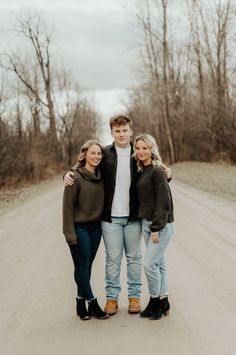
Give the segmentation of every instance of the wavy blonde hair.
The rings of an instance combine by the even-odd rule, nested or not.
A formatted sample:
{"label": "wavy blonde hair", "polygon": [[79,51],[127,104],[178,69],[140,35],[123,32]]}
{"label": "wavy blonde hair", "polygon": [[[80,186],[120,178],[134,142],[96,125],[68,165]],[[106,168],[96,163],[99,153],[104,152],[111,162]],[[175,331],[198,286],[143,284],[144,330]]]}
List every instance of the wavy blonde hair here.
{"label": "wavy blonde hair", "polygon": [[141,134],[135,137],[134,146],[134,153],[133,155],[135,159],[137,162],[137,171],[143,171],[144,166],[142,162],[137,158],[137,155],[135,149],[137,142],[140,140],[144,141],[148,146],[151,152],[151,162],[153,166],[162,165],[162,159],[160,155],[158,147],[156,141],[151,135],[147,134]]}
{"label": "wavy blonde hair", "polygon": [[86,154],[88,150],[91,146],[96,145],[100,147],[101,149],[102,155],[103,153],[103,149],[99,142],[95,140],[88,140],[81,146],[79,154],[77,158],[77,161],[74,167],[72,168],[76,169],[80,167],[85,166],[86,162]]}

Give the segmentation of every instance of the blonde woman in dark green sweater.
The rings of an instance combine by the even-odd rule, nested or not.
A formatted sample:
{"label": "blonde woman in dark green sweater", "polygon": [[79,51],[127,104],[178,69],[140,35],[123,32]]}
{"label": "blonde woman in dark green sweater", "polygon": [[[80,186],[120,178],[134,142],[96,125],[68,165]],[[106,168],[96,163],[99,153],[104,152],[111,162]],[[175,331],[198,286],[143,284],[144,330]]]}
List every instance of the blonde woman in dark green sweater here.
{"label": "blonde woman in dark green sweater", "polygon": [[[88,320],[92,316],[99,319],[106,319],[109,315],[102,311],[93,293],[90,282],[92,265],[100,243],[101,237],[101,220],[104,204],[104,189],[99,166],[102,159],[102,147],[96,141],[88,140],[81,148],[78,163],[73,169],[75,182],[72,186],[65,186],[63,200],[63,232],[69,246],[74,265],[74,276],[77,287],[76,309],[79,317],[83,320]],[[86,307],[86,301],[88,301],[88,311]]]}
{"label": "blonde woman in dark green sweater", "polygon": [[134,156],[137,161],[137,168],[140,173],[137,183],[138,196],[139,200],[139,208],[138,217],[142,219],[142,233],[147,248],[143,264],[148,284],[150,299],[148,305],[140,314],[141,317],[152,319],[160,319],[164,313],[165,316],[169,313],[170,305],[168,299],[167,273],[164,254],[173,234],[173,223],[174,219],[173,210],[173,205],[171,193],[167,179],[163,169],[163,165],[155,139],[151,136],[147,134],[143,134],[136,137],[134,145]]}

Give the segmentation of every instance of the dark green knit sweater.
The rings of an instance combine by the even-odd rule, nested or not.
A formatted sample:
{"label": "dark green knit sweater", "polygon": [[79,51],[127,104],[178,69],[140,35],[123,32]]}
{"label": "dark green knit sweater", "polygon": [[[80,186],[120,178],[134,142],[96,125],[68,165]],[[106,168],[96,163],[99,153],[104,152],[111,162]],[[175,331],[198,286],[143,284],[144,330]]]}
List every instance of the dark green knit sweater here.
{"label": "dark green knit sweater", "polygon": [[68,244],[77,244],[77,239],[74,227],[74,223],[78,222],[81,223],[96,221],[101,220],[104,204],[104,193],[103,182],[100,170],[97,170],[97,175],[89,171],[84,167],[81,167],[72,171],[75,173],[75,183],[71,186],[65,187],[64,191],[63,202],[63,232],[66,238]]}
{"label": "dark green knit sweater", "polygon": [[162,167],[158,166],[149,165],[145,167],[138,180],[137,185],[139,200],[139,212],[138,216],[141,218],[145,218],[149,221],[152,221],[152,226],[151,224],[150,230],[154,232],[159,231],[164,228],[166,224],[174,221],[173,206],[171,191]]}

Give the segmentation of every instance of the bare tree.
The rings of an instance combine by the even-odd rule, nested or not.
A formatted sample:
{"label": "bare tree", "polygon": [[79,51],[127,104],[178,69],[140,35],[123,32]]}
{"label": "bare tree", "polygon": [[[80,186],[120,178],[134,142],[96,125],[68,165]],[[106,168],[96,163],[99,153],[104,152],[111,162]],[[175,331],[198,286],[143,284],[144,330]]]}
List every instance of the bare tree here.
{"label": "bare tree", "polygon": [[80,108],[79,91],[79,87],[73,83],[70,73],[64,68],[59,72],[57,73],[58,87],[59,90],[58,93],[60,101],[60,105],[58,105],[58,116],[60,121],[59,126],[59,130],[63,148],[63,157],[67,165],[71,167],[73,155],[73,144],[74,130],[77,117],[77,113]]}
{"label": "bare tree", "polygon": [[[180,89],[176,88],[179,82],[180,74],[176,73],[173,63],[173,55],[171,52],[171,46],[169,45],[168,24],[169,19],[167,14],[168,0],[146,0],[141,2],[137,2],[137,7],[138,11],[137,16],[139,24],[143,32],[143,36],[144,44],[142,52],[142,61],[143,70],[146,70],[146,77],[151,89],[152,103],[152,117],[149,122],[152,124],[154,133],[162,139],[161,146],[165,145],[168,152],[168,160],[173,163],[176,159],[174,139],[174,132],[171,128],[171,112],[174,101],[176,104],[176,92],[179,96]],[[175,114],[177,107],[175,104]],[[175,88],[175,92],[171,91]]]}
{"label": "bare tree", "polygon": [[156,136],[164,153],[165,158],[172,162],[184,159],[211,159],[215,156],[229,156],[235,160],[236,155],[232,143],[232,132],[235,132],[235,99],[234,90],[235,86],[234,43],[232,39],[235,33],[235,26],[232,26],[235,15],[235,9],[232,0],[211,0],[207,3],[200,0],[185,0],[189,23],[184,26],[190,29],[189,34],[182,41],[174,32],[169,30],[172,23],[169,0],[145,0],[136,2],[138,13],[138,22],[143,34],[143,44],[141,54],[141,73],[147,75],[142,78],[140,86],[131,92],[129,110],[138,122],[137,126],[139,130],[148,130]]}
{"label": "bare tree", "polygon": [[4,126],[3,118],[4,112],[6,108],[6,101],[5,84],[6,79],[3,74],[4,73],[1,73],[0,80],[0,139],[1,139],[4,133],[3,130],[3,124]]}
{"label": "bare tree", "polygon": [[166,132],[170,153],[170,162],[173,163],[175,162],[175,155],[174,148],[171,131],[170,128],[170,113],[169,106],[168,85],[167,73],[168,59],[169,51],[168,47],[167,36],[167,8],[168,0],[162,0],[163,14],[163,29],[162,33],[163,37],[162,39],[163,53],[163,74],[164,96],[164,120]]}
{"label": "bare tree", "polygon": [[17,34],[21,37],[21,50],[8,51],[0,55],[0,69],[5,69],[6,80],[9,95],[7,100],[4,82],[1,76],[0,85],[0,158],[1,162],[0,169],[0,185],[27,180],[39,180],[63,169],[65,165],[70,166],[79,150],[80,145],[87,139],[97,136],[97,115],[91,102],[86,99],[77,83],[72,80],[66,69],[60,72],[57,79],[56,74],[57,67],[52,61],[51,45],[52,35],[43,23],[42,18],[38,15],[24,15],[17,18]]}
{"label": "bare tree", "polygon": [[187,1],[193,37],[193,44],[196,55],[196,61],[198,70],[199,86],[201,98],[201,106],[203,109],[206,123],[210,119],[211,141],[212,149],[219,153],[223,150],[225,122],[227,118],[226,108],[230,103],[230,99],[229,92],[230,92],[228,75],[229,69],[228,64],[229,54],[228,45],[230,24],[232,20],[231,16],[234,12],[231,0],[223,1],[225,2],[215,0],[208,3],[207,7],[202,1]]}
{"label": "bare tree", "polygon": [[74,160],[76,154],[78,154],[78,148],[85,140],[95,136],[98,129],[97,124],[97,118],[96,113],[92,106],[91,102],[89,103],[83,91],[77,83],[75,83],[70,72],[63,67],[60,71],[57,72],[57,85],[58,89],[57,96],[57,108],[58,124],[60,136],[60,140],[62,147],[63,158],[67,165],[70,166]]}
{"label": "bare tree", "polygon": [[34,98],[35,117],[36,121],[34,123],[36,128],[38,125],[38,110],[39,102],[47,111],[46,115],[49,120],[49,130],[51,143],[55,148],[57,140],[56,123],[54,104],[52,96],[53,82],[53,76],[51,66],[51,52],[50,48],[52,35],[48,31],[39,15],[29,16],[18,16],[18,25],[17,32],[21,34],[28,42],[32,49],[28,59],[22,61],[21,57],[17,53],[6,54],[3,56],[1,64],[4,68],[15,73],[27,90]]}

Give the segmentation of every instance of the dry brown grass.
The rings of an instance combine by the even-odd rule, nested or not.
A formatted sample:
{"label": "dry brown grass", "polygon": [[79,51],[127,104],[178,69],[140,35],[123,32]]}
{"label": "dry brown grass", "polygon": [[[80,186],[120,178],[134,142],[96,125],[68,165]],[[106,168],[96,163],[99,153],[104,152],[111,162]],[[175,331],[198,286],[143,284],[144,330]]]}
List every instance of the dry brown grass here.
{"label": "dry brown grass", "polygon": [[13,186],[2,188],[0,190],[0,214],[5,212],[9,209],[13,208],[15,206],[20,204],[34,196],[43,193],[54,186],[56,182],[61,180],[62,187],[63,189],[62,175],[59,175],[46,179],[36,183],[29,182],[28,185],[26,182],[20,186],[16,187],[11,187]]}
{"label": "dry brown grass", "polygon": [[236,201],[236,165],[231,165],[224,163],[220,163],[190,162],[180,162],[182,163],[177,163],[171,166],[173,178],[181,181],[185,183],[224,198],[232,201]]}

